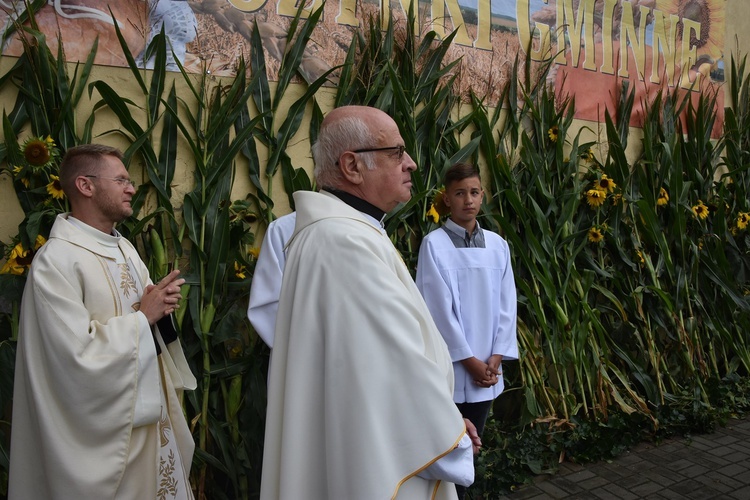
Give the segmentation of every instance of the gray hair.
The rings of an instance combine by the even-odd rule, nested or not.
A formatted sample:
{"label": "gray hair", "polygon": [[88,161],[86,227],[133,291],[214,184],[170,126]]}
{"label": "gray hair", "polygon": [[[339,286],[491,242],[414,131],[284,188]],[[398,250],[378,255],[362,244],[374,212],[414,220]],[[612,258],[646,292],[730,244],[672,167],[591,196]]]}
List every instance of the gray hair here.
{"label": "gray hair", "polygon": [[[370,142],[372,134],[367,124],[361,118],[354,116],[347,116],[321,128],[317,141],[312,147],[312,153],[315,166],[314,175],[318,187],[330,187],[335,188],[340,187],[343,178],[338,167],[338,162],[342,153],[357,149],[374,147]],[[376,167],[373,155],[369,153],[359,153],[367,169],[372,170]]]}

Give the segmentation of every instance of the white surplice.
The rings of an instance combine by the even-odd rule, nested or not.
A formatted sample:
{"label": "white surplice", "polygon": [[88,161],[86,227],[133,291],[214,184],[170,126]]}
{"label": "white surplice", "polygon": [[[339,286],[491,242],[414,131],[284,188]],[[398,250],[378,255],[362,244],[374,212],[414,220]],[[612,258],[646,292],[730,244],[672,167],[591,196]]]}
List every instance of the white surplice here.
{"label": "white surplice", "polygon": [[299,192],[294,194],[297,211],[296,231],[289,242],[271,360],[261,494],[261,500],[316,500],[339,499],[378,500],[447,499],[456,497],[454,484],[430,478],[440,470],[429,468],[442,458],[461,451],[460,465],[473,476],[472,453],[458,447],[465,435],[465,424],[452,399],[453,371],[447,349],[401,257],[377,222],[327,193]]}
{"label": "white surplice", "polygon": [[[141,294],[150,282],[147,269],[132,245],[123,237],[107,235],[63,214],[56,219],[48,242],[36,253],[24,291],[16,362],[11,443],[9,499],[193,499],[188,479],[194,445],[177,393],[196,387],[178,340],[166,345],[156,327],[154,335],[144,314],[139,311]],[[161,354],[157,357],[154,339],[160,344]]]}
{"label": "white surplice", "polygon": [[443,228],[431,232],[424,238],[420,248],[416,282],[439,329],[448,346],[455,370],[455,384],[454,399],[456,403],[473,403],[495,399],[504,389],[503,377],[499,377],[498,383],[488,388],[478,387],[460,361],[473,356],[485,362],[494,354],[501,354],[504,359],[518,359],[517,330],[517,297],[508,244],[504,239],[495,233],[484,230],[485,248],[457,248]]}

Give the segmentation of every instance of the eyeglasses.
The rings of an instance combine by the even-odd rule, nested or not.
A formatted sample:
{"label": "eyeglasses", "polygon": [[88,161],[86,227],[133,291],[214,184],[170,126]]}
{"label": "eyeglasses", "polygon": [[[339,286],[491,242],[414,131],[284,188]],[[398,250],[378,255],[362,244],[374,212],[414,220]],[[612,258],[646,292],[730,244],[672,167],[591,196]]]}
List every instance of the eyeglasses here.
{"label": "eyeglasses", "polygon": [[127,178],[120,177],[114,178],[100,176],[94,175],[85,175],[85,177],[90,178],[96,178],[100,179],[111,180],[118,183],[121,187],[127,187],[128,184],[133,187],[135,187],[135,182]]}
{"label": "eyeglasses", "polygon": [[389,147],[373,148],[369,148],[354,150],[351,152],[358,153],[374,152],[385,151],[397,151],[397,159],[401,160],[405,151],[405,146],[401,145],[397,146]]}

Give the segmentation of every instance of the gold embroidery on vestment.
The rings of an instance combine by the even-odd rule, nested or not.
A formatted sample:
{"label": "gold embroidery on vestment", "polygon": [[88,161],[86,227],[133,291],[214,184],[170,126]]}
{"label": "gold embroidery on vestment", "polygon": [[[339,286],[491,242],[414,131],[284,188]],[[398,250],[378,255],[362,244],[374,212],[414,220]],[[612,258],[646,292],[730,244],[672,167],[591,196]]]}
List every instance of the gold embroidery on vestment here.
{"label": "gold embroidery on vestment", "polygon": [[176,463],[174,452],[170,449],[168,460],[164,460],[164,458],[160,458],[159,472],[160,478],[159,488],[157,492],[157,496],[159,500],[165,500],[169,494],[172,498],[176,497],[178,481],[174,476],[175,475]]}
{"label": "gold embroidery on vestment", "polygon": [[167,414],[162,407],[161,417],[159,423],[159,428],[161,444],[161,447],[166,447],[169,443],[169,434],[171,431],[171,424]]}
{"label": "gold embroidery on vestment", "polygon": [[120,271],[120,287],[124,296],[129,299],[131,290],[135,293],[137,293],[137,289],[136,285],[135,280],[130,271],[128,264],[124,263],[125,264],[117,264]]}

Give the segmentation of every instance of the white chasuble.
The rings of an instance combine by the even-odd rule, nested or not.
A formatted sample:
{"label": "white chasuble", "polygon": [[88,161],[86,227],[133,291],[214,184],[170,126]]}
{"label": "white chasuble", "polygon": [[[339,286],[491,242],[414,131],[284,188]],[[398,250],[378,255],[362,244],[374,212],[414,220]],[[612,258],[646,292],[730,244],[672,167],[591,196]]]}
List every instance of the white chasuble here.
{"label": "white chasuble", "polygon": [[[447,349],[401,257],[378,225],[330,194],[297,191],[294,195],[297,212],[296,230],[288,246],[269,374],[268,405],[261,491],[261,500],[393,500],[455,499],[455,486],[443,479],[426,479],[421,475],[442,458],[452,454],[465,434],[465,425],[452,399],[453,372]],[[473,475],[470,452],[464,461]]]}
{"label": "white chasuble", "polygon": [[[144,314],[138,311],[144,287],[150,283],[147,270],[130,243],[123,238],[90,231],[61,214],[56,221],[47,244],[35,256],[24,292],[16,364],[11,445],[9,499],[193,499],[188,479],[194,444],[180,406],[178,391],[196,387],[178,340],[166,347],[157,328],[153,333]],[[157,356],[154,339],[161,345],[161,354]]]}

